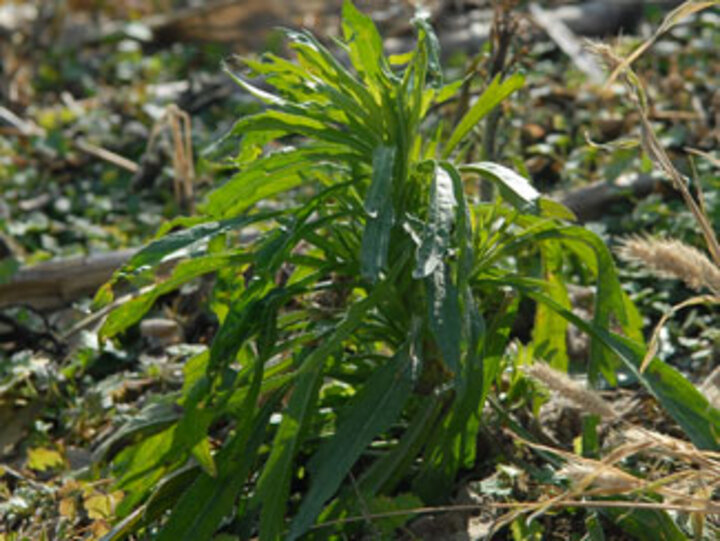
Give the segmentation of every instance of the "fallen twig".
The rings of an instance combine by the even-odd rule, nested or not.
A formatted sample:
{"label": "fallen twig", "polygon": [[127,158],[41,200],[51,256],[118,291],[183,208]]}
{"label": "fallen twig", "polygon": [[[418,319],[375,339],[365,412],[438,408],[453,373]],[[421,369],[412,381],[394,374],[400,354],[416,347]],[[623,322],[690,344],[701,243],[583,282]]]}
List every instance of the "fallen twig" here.
{"label": "fallen twig", "polygon": [[[90,155],[134,173],[139,169],[138,165],[132,161],[114,152],[90,143],[82,138],[72,139],[72,145],[78,150],[86,154]],[[0,106],[0,118],[8,123],[19,132],[19,135],[30,137],[45,137],[47,134],[46,130],[29,120],[23,119],[5,107]]]}
{"label": "fallen twig", "polygon": [[585,73],[593,83],[599,84],[604,79],[604,74],[602,69],[592,56],[585,51],[581,42],[574,33],[562,19],[551,12],[542,8],[537,3],[532,3],[529,7],[530,12],[536,22],[558,46],[564,52],[565,52],[578,69]]}

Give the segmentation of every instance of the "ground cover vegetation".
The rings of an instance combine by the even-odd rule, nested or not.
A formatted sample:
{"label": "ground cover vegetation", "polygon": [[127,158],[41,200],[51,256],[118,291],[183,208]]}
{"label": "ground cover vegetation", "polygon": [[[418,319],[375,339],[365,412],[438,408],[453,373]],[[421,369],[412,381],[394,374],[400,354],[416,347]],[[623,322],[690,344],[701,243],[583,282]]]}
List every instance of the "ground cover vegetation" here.
{"label": "ground cover vegetation", "polygon": [[[632,63],[608,45],[591,48],[617,80],[612,95],[571,71],[566,81],[557,71],[562,55],[514,35],[514,58],[498,56],[500,30],[476,59],[454,59],[443,69],[439,39],[422,10],[413,18],[414,46],[406,54],[386,55],[381,35],[370,17],[347,1],[342,4],[340,37],[329,43],[304,30],[284,30],[285,50],[225,60],[223,70],[244,97],[190,122],[180,109],[139,102],[147,146],[121,143],[113,148],[148,167],[148,148],[170,145],[166,189],[145,189],[137,168],[118,175],[119,154],[104,162],[74,163],[98,124],[78,113],[78,102],[66,97],[67,108],[29,107],[26,132],[1,143],[8,196],[4,232],[15,254],[2,260],[2,279],[12,281],[20,260],[141,244],[90,300],[79,301],[72,313],[49,317],[28,306],[3,307],[2,322],[31,338],[5,341],[0,376],[8,429],[3,429],[2,539],[47,538],[157,539],[446,538],[455,534],[498,539],[716,539],[719,429],[718,384],[709,375],[716,361],[715,298],[720,285],[716,186],[717,157],[707,152],[718,138],[716,9],[713,2],[686,4],[658,22],[659,44]],[[598,221],[586,225],[546,189],[656,170],[666,181],[644,201],[625,200]],[[128,63],[97,65],[98,77],[171,80],[187,60],[163,50],[146,56],[126,38],[104,44]],[[170,341],[141,329],[160,314],[179,322]],[[39,201],[54,173],[44,167],[52,159],[78,178],[50,185],[51,196]],[[52,57],[40,73],[51,78],[69,77]],[[129,123],[95,110],[99,120],[127,133]],[[497,6],[496,29],[519,7]],[[125,190],[134,173],[136,193]],[[691,107],[698,117],[677,114]]]}

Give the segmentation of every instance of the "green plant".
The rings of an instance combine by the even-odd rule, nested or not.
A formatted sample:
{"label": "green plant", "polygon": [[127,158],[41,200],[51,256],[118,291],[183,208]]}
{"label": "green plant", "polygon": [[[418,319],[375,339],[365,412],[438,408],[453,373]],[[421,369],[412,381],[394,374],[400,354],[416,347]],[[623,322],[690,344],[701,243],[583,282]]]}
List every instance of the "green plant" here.
{"label": "green plant", "polygon": [[[502,370],[504,356],[522,294],[537,301],[533,350],[559,368],[566,369],[565,330],[569,321],[593,336],[589,376],[614,382],[618,367],[631,372],[655,394],[699,446],[716,445],[717,412],[676,371],[654,360],[643,375],[637,371],[642,355],[639,318],[621,290],[611,256],[602,241],[591,232],[568,222],[573,217],[564,207],[544,198],[516,172],[494,163],[461,164],[462,150],[478,121],[523,84],[522,75],[493,80],[455,127],[449,130],[433,106],[452,98],[460,83],[443,85],[437,40],[425,18],[416,18],[418,45],[408,56],[385,58],[380,37],[370,19],[345,2],[342,49],[353,68],[348,69],[308,32],[288,32],[297,64],[272,55],[245,63],[276,90],[273,95],[232,74],[240,85],[266,103],[266,110],[238,121],[231,135],[241,136],[239,152],[231,161],[239,172],[214,191],[194,218],[180,218],[162,228],[158,238],[133,257],[97,295],[98,305],[110,303],[123,283],[140,288],[135,297],[113,310],[100,333],[110,339],[137,323],[160,296],[201,275],[217,273],[211,306],[221,323],[210,349],[187,362],[183,390],[157,399],[98,449],[97,461],[109,461],[118,486],[126,495],[117,513],[125,518],[107,538],[114,539],[144,527],[159,528],[159,540],[207,539],[221,526],[242,537],[259,532],[261,539],[298,538],[317,524],[387,509],[403,510],[446,498],[460,470],[474,464],[484,403]],[[568,258],[577,258],[597,290],[593,321],[585,322],[572,313],[561,271]],[[472,202],[467,184],[477,174],[497,183],[502,197],[491,203]],[[177,261],[169,276],[158,271],[172,258]],[[373,526],[391,531],[398,523],[388,519]],[[607,331],[612,318],[626,336]]]}

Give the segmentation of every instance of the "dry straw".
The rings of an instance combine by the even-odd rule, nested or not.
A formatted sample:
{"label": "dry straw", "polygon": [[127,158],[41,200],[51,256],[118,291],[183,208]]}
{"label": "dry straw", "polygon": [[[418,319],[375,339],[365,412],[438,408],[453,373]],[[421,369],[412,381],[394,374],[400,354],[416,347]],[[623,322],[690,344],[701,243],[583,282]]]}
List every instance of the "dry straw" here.
{"label": "dry straw", "polygon": [[[641,143],[646,153],[663,171],[670,179],[676,190],[680,192],[683,199],[699,226],[706,243],[713,262],[720,267],[720,243],[715,235],[712,225],[705,211],[702,193],[698,192],[698,201],[694,198],[689,189],[686,177],[677,170],[657,138],[647,115],[648,105],[645,91],[640,80],[634,72],[624,65],[625,60],[615,54],[610,46],[600,43],[587,42],[587,47],[602,60],[609,68],[614,69],[621,75],[639,114],[642,133]],[[715,1],[720,4],[720,0]]]}
{"label": "dry straw", "polygon": [[[574,503],[589,504],[605,507],[625,506],[629,509],[649,508],[688,513],[695,538],[703,538],[707,515],[720,515],[720,503],[712,497],[720,487],[720,453],[698,449],[694,444],[620,421],[616,426],[623,427],[624,443],[604,454],[602,460],[595,460],[528,441],[516,435],[516,439],[537,450],[553,453],[565,462],[563,472],[571,481],[571,489],[548,500],[534,502],[505,516],[505,523],[524,513],[532,512],[530,519],[538,517],[552,507],[568,506]],[[698,250],[675,240],[634,237],[626,239],[620,250],[622,259],[641,263],[658,275],[678,278],[694,289],[706,288],[714,294],[691,298],[672,308],[658,324],[641,367],[642,372],[655,355],[660,328],[677,310],[698,304],[720,302],[720,245],[707,215],[701,191],[694,196],[690,191],[686,177],[676,169],[654,133],[647,116],[647,100],[641,83],[629,66],[663,33],[689,15],[707,7],[720,4],[720,0],[709,2],[685,2],[668,16],[656,34],[626,59],[620,58],[605,44],[591,44],[590,48],[614,71],[610,83],[618,76],[627,86],[639,113],[642,132],[641,142],[647,154],[664,172],[681,195],[697,222],[704,237],[710,257]],[[528,369],[528,374],[544,383],[554,391],[591,412],[600,413],[605,407],[613,409],[597,395],[543,364],[537,363]],[[654,467],[640,477],[623,470],[626,460],[632,457],[658,457]],[[626,499],[618,501],[603,500],[589,503],[586,499],[598,496],[607,497],[621,493]],[[672,465],[668,466],[668,458],[672,458]]]}

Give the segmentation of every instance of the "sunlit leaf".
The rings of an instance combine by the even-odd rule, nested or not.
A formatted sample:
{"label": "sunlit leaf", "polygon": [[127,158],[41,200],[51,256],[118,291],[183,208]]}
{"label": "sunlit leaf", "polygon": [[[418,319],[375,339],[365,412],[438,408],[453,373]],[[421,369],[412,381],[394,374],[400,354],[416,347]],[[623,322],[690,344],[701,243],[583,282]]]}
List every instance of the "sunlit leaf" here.
{"label": "sunlit leaf", "polygon": [[448,158],[457,146],[486,115],[512,93],[522,87],[524,83],[524,77],[519,74],[514,74],[501,82],[499,75],[489,85],[459,122],[446,143],[443,152],[443,158]]}
{"label": "sunlit leaf", "polygon": [[428,217],[425,224],[422,241],[417,254],[417,264],[414,273],[414,278],[423,278],[431,275],[443,261],[449,247],[452,226],[455,216],[456,201],[452,179],[445,169],[438,166],[433,168],[429,202]]}
{"label": "sunlit leaf", "polygon": [[536,214],[539,212],[540,193],[530,184],[530,182],[514,171],[504,166],[491,162],[480,162],[462,166],[460,171],[467,172],[473,172],[481,175],[497,183],[503,198],[521,211]]}

